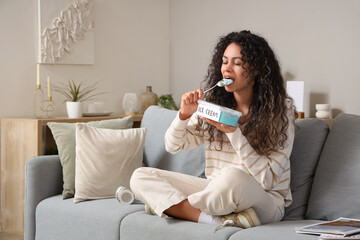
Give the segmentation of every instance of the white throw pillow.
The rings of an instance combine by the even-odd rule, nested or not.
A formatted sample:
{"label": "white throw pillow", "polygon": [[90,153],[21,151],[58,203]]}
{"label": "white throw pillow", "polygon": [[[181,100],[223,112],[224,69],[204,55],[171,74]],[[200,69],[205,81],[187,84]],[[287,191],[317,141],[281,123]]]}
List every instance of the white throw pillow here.
{"label": "white throw pillow", "polygon": [[144,141],[146,133],[146,128],[137,128],[120,130],[96,128],[88,126],[79,122],[76,126],[76,156],[75,179],[75,191],[74,202],[77,203],[85,200],[109,198],[114,197],[116,189],[120,186],[129,187],[130,177],[135,169],[142,166]]}

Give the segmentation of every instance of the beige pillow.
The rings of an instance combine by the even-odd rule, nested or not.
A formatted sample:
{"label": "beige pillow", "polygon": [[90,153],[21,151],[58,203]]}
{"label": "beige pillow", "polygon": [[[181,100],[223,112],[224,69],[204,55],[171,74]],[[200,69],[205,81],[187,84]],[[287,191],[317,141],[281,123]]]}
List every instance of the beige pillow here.
{"label": "beige pillow", "polygon": [[95,199],[110,198],[115,196],[116,189],[120,186],[129,187],[130,177],[135,169],[142,166],[144,141],[146,133],[146,128],[137,128],[120,130],[96,128],[80,123],[76,124],[76,156],[75,179],[75,191],[74,202],[77,203],[86,200]]}
{"label": "beige pillow", "polygon": [[[48,125],[53,135],[58,149],[60,160],[62,165],[63,177],[63,190],[62,194],[64,199],[70,198],[74,197],[75,187],[75,135],[76,123],[71,123],[49,122]],[[85,124],[94,127],[110,129],[127,129],[133,127],[133,118],[130,116],[122,118],[97,121],[92,121]]]}

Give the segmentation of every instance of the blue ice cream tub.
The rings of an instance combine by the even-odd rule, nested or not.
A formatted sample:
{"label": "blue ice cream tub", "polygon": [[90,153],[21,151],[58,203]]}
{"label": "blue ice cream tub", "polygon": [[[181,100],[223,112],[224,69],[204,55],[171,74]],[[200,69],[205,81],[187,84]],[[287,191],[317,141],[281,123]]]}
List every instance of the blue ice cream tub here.
{"label": "blue ice cream tub", "polygon": [[215,104],[207,102],[202,100],[198,100],[198,104],[197,113],[198,115],[212,120],[221,123],[232,126],[236,126],[240,117],[241,117],[242,113],[229,108],[225,107]]}

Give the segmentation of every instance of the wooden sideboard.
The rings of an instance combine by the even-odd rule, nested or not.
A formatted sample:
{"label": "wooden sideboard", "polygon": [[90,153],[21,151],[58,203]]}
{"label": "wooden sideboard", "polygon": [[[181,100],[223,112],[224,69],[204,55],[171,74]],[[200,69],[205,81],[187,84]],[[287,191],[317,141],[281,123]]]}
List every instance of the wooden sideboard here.
{"label": "wooden sideboard", "polygon": [[328,123],[330,130],[331,128],[333,123],[333,119],[322,119]]}
{"label": "wooden sideboard", "polygon": [[[125,117],[122,115],[108,115],[110,116],[92,117],[86,117],[75,119],[70,119],[66,117],[44,118],[40,119],[28,118],[5,118],[1,119],[1,204],[1,227],[3,231],[22,234],[24,230],[25,178],[25,166],[27,159],[36,156],[44,155],[47,145],[55,144],[51,132],[47,126],[47,122],[64,122],[68,123],[81,122],[85,122],[102,120],[120,118]],[[134,127],[139,127],[142,119],[142,115],[133,115],[134,123]]]}

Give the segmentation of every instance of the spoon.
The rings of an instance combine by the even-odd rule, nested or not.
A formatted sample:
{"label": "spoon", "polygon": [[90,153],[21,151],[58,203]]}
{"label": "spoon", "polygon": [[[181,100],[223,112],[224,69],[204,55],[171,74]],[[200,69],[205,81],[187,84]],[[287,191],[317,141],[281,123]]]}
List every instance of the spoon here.
{"label": "spoon", "polygon": [[204,94],[209,91],[216,87],[216,86],[223,87],[231,84],[232,82],[233,84],[233,80],[231,79],[226,78],[224,79],[223,79],[216,83],[215,85],[203,92]]}

